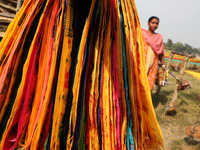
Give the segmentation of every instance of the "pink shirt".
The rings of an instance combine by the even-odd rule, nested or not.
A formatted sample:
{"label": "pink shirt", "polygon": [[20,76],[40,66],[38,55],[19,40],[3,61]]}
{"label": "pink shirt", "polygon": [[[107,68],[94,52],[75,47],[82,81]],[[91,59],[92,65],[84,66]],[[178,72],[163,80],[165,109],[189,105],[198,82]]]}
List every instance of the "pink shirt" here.
{"label": "pink shirt", "polygon": [[149,44],[152,49],[155,53],[161,55],[159,54],[164,54],[164,47],[162,35],[158,33],[156,33],[152,36],[149,34],[147,30],[143,29],[142,30],[143,37],[147,44]]}

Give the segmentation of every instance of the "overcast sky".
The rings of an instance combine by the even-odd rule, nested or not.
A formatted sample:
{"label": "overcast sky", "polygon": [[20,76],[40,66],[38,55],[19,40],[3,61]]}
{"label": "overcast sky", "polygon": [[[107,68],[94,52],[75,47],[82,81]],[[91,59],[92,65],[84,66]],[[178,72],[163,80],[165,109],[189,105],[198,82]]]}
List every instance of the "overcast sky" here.
{"label": "overcast sky", "polygon": [[140,20],[140,21],[142,28],[148,29],[147,23],[149,18],[149,17],[154,15],[159,17],[160,18],[160,22],[159,27],[157,30],[158,33],[162,34],[165,43],[168,39],[171,39],[174,43],[176,42],[180,42],[184,44],[188,44],[192,46],[194,48],[200,48],[200,0],[135,0],[136,5]]}

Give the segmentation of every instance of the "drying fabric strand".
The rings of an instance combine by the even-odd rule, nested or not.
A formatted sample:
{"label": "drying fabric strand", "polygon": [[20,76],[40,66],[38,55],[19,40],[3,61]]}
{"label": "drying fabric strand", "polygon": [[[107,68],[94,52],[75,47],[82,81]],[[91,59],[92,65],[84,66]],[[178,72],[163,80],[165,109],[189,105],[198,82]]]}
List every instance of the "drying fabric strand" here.
{"label": "drying fabric strand", "polygon": [[88,0],[84,1],[78,0],[25,0],[22,6],[16,16],[8,27],[4,37],[0,44],[0,149],[5,150],[23,149],[24,150],[43,150],[76,149],[85,150],[83,149],[96,150],[102,149],[109,150],[148,150],[163,149],[163,139],[159,124],[158,124],[152,103],[151,95],[146,71],[145,56],[142,33],[139,18],[134,0]]}

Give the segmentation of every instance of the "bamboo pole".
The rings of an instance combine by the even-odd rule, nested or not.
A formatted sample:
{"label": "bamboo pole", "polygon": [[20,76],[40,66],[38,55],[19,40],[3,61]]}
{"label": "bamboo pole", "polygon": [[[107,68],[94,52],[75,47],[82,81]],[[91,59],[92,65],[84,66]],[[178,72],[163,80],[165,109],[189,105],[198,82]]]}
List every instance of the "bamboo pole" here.
{"label": "bamboo pole", "polygon": [[22,4],[22,0],[17,0],[17,5],[16,12],[18,12]]}
{"label": "bamboo pole", "polygon": [[[168,104],[168,105],[165,110],[163,114],[163,116],[166,112],[167,108],[172,106],[176,103],[175,102],[177,99],[180,85],[183,78],[184,73],[186,68],[187,63],[191,57],[185,56],[181,66],[180,75],[178,79],[175,75],[174,75],[170,73],[176,80],[176,83],[173,96],[172,99]],[[174,109],[173,111],[175,111]]]}

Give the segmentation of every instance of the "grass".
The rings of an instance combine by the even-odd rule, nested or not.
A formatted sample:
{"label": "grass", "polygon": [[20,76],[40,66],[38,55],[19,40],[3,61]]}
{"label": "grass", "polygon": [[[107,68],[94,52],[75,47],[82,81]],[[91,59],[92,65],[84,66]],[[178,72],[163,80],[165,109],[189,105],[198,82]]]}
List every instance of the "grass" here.
{"label": "grass", "polygon": [[[191,126],[194,122],[199,121],[200,124],[200,116],[198,119],[198,115],[200,111],[200,102],[198,96],[200,93],[200,80],[195,79],[194,77],[186,73],[185,73],[183,77],[185,79],[191,82],[192,86],[192,88],[188,90],[180,91],[179,90],[178,98],[176,101],[176,115],[172,116],[163,115],[164,112],[167,104],[172,98],[174,92],[175,86],[175,80],[170,74],[169,77],[169,85],[166,86],[161,88],[160,94],[157,96],[155,95],[156,89],[155,87],[152,93],[152,98],[157,118],[163,133],[165,149],[168,150],[199,150],[200,148],[200,142],[197,141],[194,145],[190,145],[186,142],[187,136],[185,133],[185,130],[186,126]],[[193,71],[200,73],[200,66],[198,66],[195,70],[192,65],[188,69],[188,70]],[[175,75],[179,77],[179,72],[173,72]]]}

